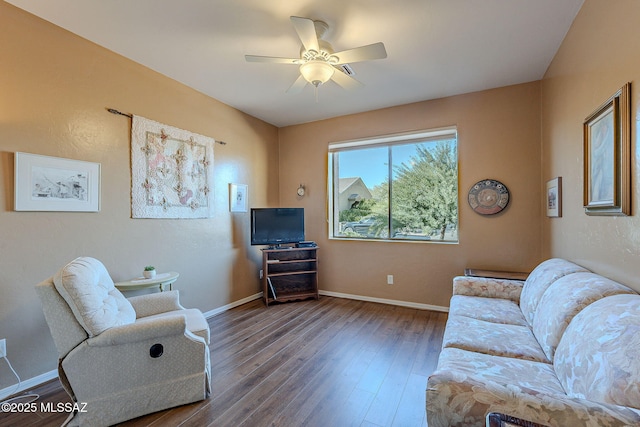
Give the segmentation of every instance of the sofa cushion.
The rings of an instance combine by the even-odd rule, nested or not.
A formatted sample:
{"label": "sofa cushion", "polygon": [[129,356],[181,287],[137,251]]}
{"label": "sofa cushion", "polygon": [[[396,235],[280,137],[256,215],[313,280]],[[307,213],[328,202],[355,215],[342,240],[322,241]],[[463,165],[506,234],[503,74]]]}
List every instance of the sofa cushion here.
{"label": "sofa cushion", "polygon": [[619,294],[634,294],[635,292],[627,287],[602,276],[592,273],[582,272],[564,276],[553,283],[542,296],[534,317],[533,332],[549,360],[553,360],[555,350],[561,338],[567,327],[576,314],[590,304],[604,297]]}
{"label": "sofa cushion", "polygon": [[598,402],[630,407],[640,409],[640,358],[637,353],[640,348],[640,295],[616,295],[601,299],[591,304],[576,315],[567,328],[556,350],[554,361],[554,367],[559,379],[569,396],[587,399]]}
{"label": "sofa cushion", "polygon": [[485,427],[485,416],[490,412],[499,412],[551,427],[562,427],[585,426],[593,427],[634,426],[640,425],[640,415],[628,408],[569,397],[556,377],[552,365],[524,360],[498,357],[451,348],[442,350],[438,364],[438,369],[429,377],[426,398],[427,420],[429,427]]}
{"label": "sofa cushion", "polygon": [[484,379],[487,383],[493,382],[508,384],[517,388],[524,388],[550,394],[566,394],[555,373],[552,365],[546,363],[503,357],[499,357],[453,348],[446,348],[440,353],[436,371],[448,371],[455,372],[459,375]]}
{"label": "sofa cushion", "polygon": [[578,272],[588,272],[589,270],[563,259],[556,258],[552,258],[541,263],[532,271],[525,282],[520,299],[520,306],[523,313],[530,325],[533,325],[535,313],[537,307],[544,293],[553,282],[566,275]]}
{"label": "sofa cushion", "polygon": [[479,296],[481,297],[507,299],[519,303],[524,281],[517,280],[470,276],[458,276],[453,278],[453,295]]}
{"label": "sofa cushion", "polygon": [[115,286],[106,269],[100,261],[89,257],[80,257],[71,262],[58,271],[54,277],[54,284],[56,289],[70,307],[77,320],[87,332],[89,336],[93,337],[111,327],[133,323],[136,318],[136,314],[132,306]]}
{"label": "sofa cushion", "polygon": [[463,295],[455,295],[451,298],[449,311],[450,315],[457,315],[469,317],[488,322],[507,324],[512,324],[524,326],[529,326],[521,311],[517,303],[512,300]]}
{"label": "sofa cushion", "polygon": [[546,357],[528,326],[492,323],[463,316],[450,315],[447,322],[443,339],[443,348],[456,348],[486,354],[550,363]]}
{"label": "sofa cushion", "polygon": [[427,388],[427,413],[429,426],[484,426],[487,413],[496,410],[509,414],[516,414],[524,419],[544,422],[549,420],[541,417],[541,408],[546,405],[557,406],[551,416],[558,417],[565,408],[560,405],[553,405],[549,396],[561,396],[565,394],[553,371],[553,365],[525,360],[493,356],[452,348],[446,348],[440,353],[437,369],[429,378]]}

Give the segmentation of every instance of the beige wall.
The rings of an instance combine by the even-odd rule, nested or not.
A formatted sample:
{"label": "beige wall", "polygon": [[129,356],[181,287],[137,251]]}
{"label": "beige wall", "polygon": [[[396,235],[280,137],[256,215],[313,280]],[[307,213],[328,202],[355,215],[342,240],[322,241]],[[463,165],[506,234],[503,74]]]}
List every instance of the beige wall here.
{"label": "beige wall", "polygon": [[[274,205],[278,204],[278,129],[242,113],[0,1],[0,48],[2,64],[0,68],[0,338],[6,338],[9,358],[23,380],[56,369],[56,353],[33,286],[77,256],[88,255],[102,260],[116,281],[138,276],[144,265],[153,264],[161,271],[174,270],[181,274],[177,284],[184,305],[209,311],[259,292],[259,250],[248,246],[248,214],[230,214],[228,207],[228,182],[249,184],[250,204]],[[215,213],[213,218],[197,220],[130,219],[130,119],[106,112],[107,106],[143,116],[174,126],[226,141],[228,145],[215,145]],[[101,163],[102,207],[98,213],[13,212],[13,159],[16,151]],[[13,377],[3,362],[0,366],[0,390],[13,384]]]}
{"label": "beige wall", "polygon": [[[545,76],[541,86],[542,120],[543,182],[559,175],[563,180],[563,218],[543,219],[545,256],[564,257],[640,290],[640,212],[639,208],[640,195],[638,157],[638,124],[640,120],[640,27],[637,22],[640,15],[640,2],[636,0],[586,0]],[[585,118],[627,82],[632,82],[632,217],[594,217],[584,214],[582,195],[583,181],[582,125]]]}
{"label": "beige wall", "polygon": [[[320,249],[320,289],[328,291],[447,307],[451,292],[451,278],[463,272],[464,267],[495,268],[520,271],[532,269],[541,259],[541,216],[542,212],[540,166],[540,101],[539,82],[526,84],[385,109],[280,129],[280,201],[282,206],[305,207],[307,239],[318,242]],[[330,142],[415,130],[443,127],[457,124],[459,155],[459,244],[399,242],[330,241],[327,236],[326,210],[327,146]],[[484,217],[472,212],[465,195],[472,184],[484,178],[499,179],[510,189],[512,200],[506,210],[492,217]],[[303,198],[296,197],[298,183],[306,183],[307,195]],[[387,285],[387,274],[394,274],[395,285]]]}

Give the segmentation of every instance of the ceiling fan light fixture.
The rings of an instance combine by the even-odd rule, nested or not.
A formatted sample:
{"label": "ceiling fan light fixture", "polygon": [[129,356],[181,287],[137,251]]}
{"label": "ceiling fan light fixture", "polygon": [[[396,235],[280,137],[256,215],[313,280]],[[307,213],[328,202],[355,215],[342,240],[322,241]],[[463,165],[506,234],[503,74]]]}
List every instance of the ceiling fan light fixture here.
{"label": "ceiling fan light fixture", "polygon": [[335,71],[334,67],[325,61],[319,60],[312,60],[301,65],[299,69],[302,76],[310,83],[317,87],[322,84],[326,83],[333,75]]}
{"label": "ceiling fan light fixture", "polygon": [[331,79],[339,86],[345,89],[354,89],[364,85],[352,77],[354,74],[348,63],[387,58],[387,54],[383,43],[381,42],[336,52],[328,41],[322,39],[329,27],[325,22],[296,16],[289,16],[301,43],[299,58],[288,58],[267,56],[245,55],[245,59],[249,62],[269,62],[273,63],[298,65],[300,74],[291,87],[287,89],[287,93],[299,93],[309,82],[314,86],[317,100],[317,88]]}

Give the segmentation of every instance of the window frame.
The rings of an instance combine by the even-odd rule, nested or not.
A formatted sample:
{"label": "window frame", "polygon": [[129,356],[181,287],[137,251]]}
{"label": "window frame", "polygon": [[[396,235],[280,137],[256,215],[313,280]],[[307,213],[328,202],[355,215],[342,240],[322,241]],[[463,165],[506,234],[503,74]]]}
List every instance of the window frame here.
{"label": "window frame", "polygon": [[[333,240],[352,240],[359,241],[429,243],[459,244],[459,234],[455,240],[431,240],[427,239],[395,238],[391,236],[384,238],[374,238],[343,236],[338,235],[339,221],[334,220],[339,217],[339,207],[336,202],[339,194],[336,194],[336,187],[339,176],[338,156],[333,155],[341,152],[371,148],[387,147],[389,151],[388,156],[388,180],[393,183],[393,166],[392,147],[396,145],[415,144],[451,139],[455,139],[456,157],[456,184],[459,184],[458,130],[456,125],[444,127],[384,135],[328,143],[327,204],[328,239]],[[389,185],[389,197],[387,229],[392,231],[392,211],[393,185]],[[459,216],[459,185],[457,185],[457,208]],[[459,217],[455,228],[458,228]]]}

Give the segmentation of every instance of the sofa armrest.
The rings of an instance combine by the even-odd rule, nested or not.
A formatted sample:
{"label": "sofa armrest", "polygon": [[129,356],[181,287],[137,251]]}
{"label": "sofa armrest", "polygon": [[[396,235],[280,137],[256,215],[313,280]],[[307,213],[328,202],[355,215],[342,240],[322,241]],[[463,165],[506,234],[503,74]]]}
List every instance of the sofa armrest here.
{"label": "sofa armrest", "polygon": [[91,347],[107,347],[117,345],[129,344],[154,339],[177,335],[186,335],[186,318],[184,315],[176,314],[147,320],[139,320],[134,323],[110,328],[99,335],[87,340],[87,345]]}
{"label": "sofa armrest", "polygon": [[149,316],[166,312],[183,309],[179,301],[179,292],[176,290],[162,292],[142,295],[128,298],[128,300],[132,305],[136,313],[136,318],[138,319]]}
{"label": "sofa armrest", "polygon": [[453,295],[460,295],[475,296],[506,299],[519,303],[520,295],[525,281],[517,280],[480,277],[458,276],[453,279]]}

